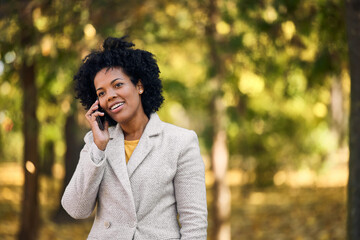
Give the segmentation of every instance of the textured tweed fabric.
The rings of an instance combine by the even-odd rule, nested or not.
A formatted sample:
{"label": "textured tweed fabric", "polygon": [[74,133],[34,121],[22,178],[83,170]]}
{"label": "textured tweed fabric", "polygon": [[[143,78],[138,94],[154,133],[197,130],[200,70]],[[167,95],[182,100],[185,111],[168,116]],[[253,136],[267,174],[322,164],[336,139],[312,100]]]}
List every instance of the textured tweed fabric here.
{"label": "textured tweed fabric", "polygon": [[[207,236],[207,211],[204,166],[200,153],[197,136],[194,131],[187,130],[161,121],[155,112],[151,117],[136,148],[127,165],[125,160],[124,145],[124,136],[119,125],[109,128],[110,140],[105,151],[100,151],[94,143],[91,130],[85,137],[85,145],[80,154],[80,160],[73,176],[62,197],[62,204],[65,210],[74,218],[81,219],[89,217],[97,205],[95,219],[91,230],[88,239],[150,240],[155,239],[198,239],[205,240]],[[180,227],[177,220],[179,214]]]}

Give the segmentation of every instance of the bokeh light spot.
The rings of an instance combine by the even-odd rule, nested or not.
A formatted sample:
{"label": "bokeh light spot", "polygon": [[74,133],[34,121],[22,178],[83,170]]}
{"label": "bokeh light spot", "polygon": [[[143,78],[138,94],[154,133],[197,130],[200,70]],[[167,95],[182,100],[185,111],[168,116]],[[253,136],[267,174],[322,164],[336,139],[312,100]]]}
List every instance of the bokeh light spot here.
{"label": "bokeh light spot", "polygon": [[16,53],[13,51],[9,51],[11,52],[7,52],[4,57],[5,61],[5,63],[9,64],[13,62],[14,62],[14,61],[16,58]]}
{"label": "bokeh light spot", "polygon": [[91,39],[96,35],[96,31],[95,27],[91,24],[87,24],[84,28],[84,32],[85,36],[87,39]]}
{"label": "bokeh light spot", "polygon": [[216,29],[219,34],[225,35],[229,33],[230,31],[230,25],[227,23],[223,21],[220,21],[220,22],[216,24]]}
{"label": "bokeh light spot", "polygon": [[34,164],[32,164],[34,163],[30,161],[26,161],[25,167],[26,169],[29,173],[34,174],[36,170],[36,168]]}

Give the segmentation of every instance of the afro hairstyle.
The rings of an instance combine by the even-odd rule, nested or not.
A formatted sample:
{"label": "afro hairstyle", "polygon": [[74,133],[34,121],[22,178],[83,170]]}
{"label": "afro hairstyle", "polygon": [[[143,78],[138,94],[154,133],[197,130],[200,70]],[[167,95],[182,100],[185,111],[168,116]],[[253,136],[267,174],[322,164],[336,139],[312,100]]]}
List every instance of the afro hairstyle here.
{"label": "afro hairstyle", "polygon": [[[94,79],[97,73],[103,69],[117,68],[118,67],[122,69],[125,74],[129,76],[135,87],[140,79],[145,91],[141,94],[141,102],[145,113],[149,118],[151,113],[157,112],[164,100],[162,93],[162,84],[159,75],[160,71],[154,55],[147,51],[133,48],[135,45],[131,42],[126,41],[127,36],[117,38],[109,37],[105,39],[101,50],[94,50],[84,58],[82,64],[74,77],[76,98],[81,100],[80,101],[87,111],[97,99],[94,83]],[[116,125],[116,122],[112,119],[108,119],[110,126]]]}

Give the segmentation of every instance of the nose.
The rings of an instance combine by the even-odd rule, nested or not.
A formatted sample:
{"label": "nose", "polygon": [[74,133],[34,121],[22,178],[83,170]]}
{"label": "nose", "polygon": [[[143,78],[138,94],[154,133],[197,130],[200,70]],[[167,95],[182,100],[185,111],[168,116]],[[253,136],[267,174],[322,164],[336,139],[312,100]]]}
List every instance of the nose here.
{"label": "nose", "polygon": [[116,94],[115,91],[111,90],[108,92],[108,101],[110,101],[115,98],[116,98]]}

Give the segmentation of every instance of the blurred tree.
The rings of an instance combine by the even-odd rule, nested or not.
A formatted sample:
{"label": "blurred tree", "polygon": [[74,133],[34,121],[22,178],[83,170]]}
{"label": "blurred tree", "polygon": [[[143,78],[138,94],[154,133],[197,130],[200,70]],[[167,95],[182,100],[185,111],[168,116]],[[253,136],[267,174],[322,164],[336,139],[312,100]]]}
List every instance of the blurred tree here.
{"label": "blurred tree", "polygon": [[226,174],[228,166],[228,152],[226,126],[226,108],[223,99],[224,92],[221,90],[225,80],[225,70],[224,61],[221,56],[218,49],[221,44],[218,40],[219,38],[217,34],[216,27],[219,21],[219,17],[218,9],[219,1],[215,0],[210,0],[208,4],[207,14],[208,16],[208,23],[206,27],[206,36],[208,45],[210,62],[209,66],[209,83],[212,87],[210,110],[212,120],[213,138],[211,157],[212,169],[215,177],[214,188],[214,195],[213,202],[214,216],[213,235],[215,240],[231,240],[231,234],[230,217],[231,211],[231,197],[230,190],[226,182]]}
{"label": "blurred tree", "polygon": [[356,0],[345,0],[346,10],[346,19],[350,64],[351,86],[351,100],[350,123],[349,127],[350,129],[350,139],[349,146],[350,150],[349,167],[348,192],[348,206],[347,233],[347,238],[350,240],[360,239],[360,230],[359,226],[360,222],[360,150],[360,92],[360,67],[359,69],[360,57],[360,1]]}
{"label": "blurred tree", "polygon": [[52,177],[52,169],[55,162],[54,142],[55,141],[49,140],[47,140],[44,147],[42,159],[41,160],[40,173],[45,175],[49,177]]}
{"label": "blurred tree", "polygon": [[[348,63],[347,53],[345,20],[344,11],[338,11],[338,9],[344,9],[344,1],[336,0],[329,1],[319,1],[317,4],[316,19],[318,23],[315,29],[319,39],[318,56],[315,62],[311,79],[320,78],[323,83],[319,82],[318,84],[328,85],[330,89],[330,96],[329,107],[330,111],[329,118],[329,124],[332,131],[335,135],[338,147],[342,147],[346,144],[347,128],[347,118],[348,114],[345,106],[346,94],[346,89],[342,86],[345,84],[343,75],[344,71],[347,67]],[[327,59],[323,59],[325,55]]]}
{"label": "blurred tree", "polygon": [[[342,88],[345,84],[343,75],[347,63],[345,47],[345,39],[343,17],[342,11],[335,11],[342,8],[342,2],[338,0],[326,1],[295,1],[273,0],[257,2],[246,0],[236,1],[237,11],[236,17],[228,18],[227,22],[234,21],[233,26],[232,37],[240,42],[237,46],[239,50],[234,59],[234,76],[237,80],[233,89],[238,89],[239,93],[234,92],[234,96],[238,95],[236,106],[230,106],[228,111],[230,119],[229,130],[229,147],[231,155],[238,155],[244,160],[242,164],[230,162],[231,166],[240,166],[256,173],[256,185],[261,186],[267,186],[273,184],[274,174],[281,168],[309,168],[318,172],[324,165],[329,154],[337,150],[345,134],[346,114],[345,103],[347,90]],[[330,94],[333,79],[338,84],[333,84],[333,94]],[[333,123],[335,135],[328,127]],[[330,108],[332,115],[328,114]]]}
{"label": "blurred tree", "polygon": [[23,164],[25,177],[23,192],[20,231],[19,229],[18,239],[23,240],[33,240],[37,239],[39,223],[39,207],[38,190],[39,186],[38,182],[39,170],[38,137],[39,133],[38,120],[36,116],[37,105],[38,103],[37,99],[36,72],[36,64],[33,57],[27,52],[33,45],[36,41],[37,35],[33,23],[32,16],[35,6],[32,2],[24,1],[19,1],[17,6],[18,8],[18,21],[20,32],[20,37],[19,48],[23,50],[20,69],[20,78],[22,83],[23,93],[23,118],[24,154]]}
{"label": "blurred tree", "polygon": [[[72,59],[78,59],[78,56],[84,54],[81,47],[86,40],[91,46],[91,41],[94,37],[91,24],[88,24],[88,10],[87,1],[80,2],[68,1],[19,1],[3,1],[0,10],[1,29],[6,33],[0,38],[0,57],[6,61],[5,70],[1,80],[8,79],[16,84],[17,72],[20,72],[19,77],[22,84],[21,88],[15,86],[8,87],[23,89],[23,110],[21,115],[17,105],[8,104],[6,114],[16,113],[23,116],[16,118],[15,126],[23,122],[24,154],[24,172],[25,176],[24,191],[22,202],[22,215],[19,233],[19,239],[36,239],[39,221],[38,204],[38,176],[39,170],[38,139],[42,148],[48,140],[55,141],[55,153],[60,154],[62,150],[61,129],[64,124],[64,119],[69,112],[71,100],[74,96],[67,91],[71,84],[74,66]],[[40,131],[41,135],[39,140],[39,126],[38,121],[42,122]],[[8,102],[17,96],[8,95]],[[12,61],[8,59],[11,53]]]}

